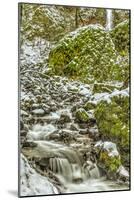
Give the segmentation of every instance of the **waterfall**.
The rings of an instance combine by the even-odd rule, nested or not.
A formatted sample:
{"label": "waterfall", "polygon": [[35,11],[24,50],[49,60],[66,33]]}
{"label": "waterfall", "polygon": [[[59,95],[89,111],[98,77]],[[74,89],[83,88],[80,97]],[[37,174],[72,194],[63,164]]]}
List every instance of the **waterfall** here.
{"label": "waterfall", "polygon": [[[120,187],[114,182],[109,181],[103,176],[102,178],[100,175],[99,170],[96,163],[95,163],[90,160],[84,161],[80,153],[70,147],[50,141],[46,141],[40,140],[41,141],[36,141],[34,142],[38,145],[37,146],[36,148],[31,148],[29,151],[29,147],[22,151],[26,156],[30,158],[36,157],[40,160],[37,163],[37,165],[45,167],[40,169],[44,170],[47,165],[47,169],[51,170],[55,176],[56,177],[57,177],[59,181],[62,186],[60,186],[61,193],[88,192],[99,191],[116,190]],[[41,163],[40,158],[43,159]],[[125,184],[124,187],[126,187]]]}
{"label": "waterfall", "polygon": [[113,23],[113,19],[112,10],[110,9],[106,9],[106,30],[108,30],[108,31],[112,29]]}
{"label": "waterfall", "polygon": [[71,181],[72,179],[72,172],[71,165],[67,159],[63,158],[50,158],[49,162],[50,166],[50,169],[56,174],[58,174],[64,176],[64,177],[67,181]]}
{"label": "waterfall", "polygon": [[74,182],[81,181],[83,180],[82,171],[82,170],[81,166],[77,163],[73,164],[68,161],[68,159],[64,158],[50,158],[49,162],[50,168],[55,174],[63,176],[66,181],[70,182]]}
{"label": "waterfall", "polygon": [[63,177],[68,182],[72,182],[77,183],[82,182],[86,180],[91,178],[92,179],[96,179],[100,178],[100,175],[99,170],[96,164],[94,164],[90,161],[89,160],[86,166],[82,166],[78,163],[70,163],[68,159],[64,158],[58,158],[54,157],[56,158],[50,158],[49,162],[50,168],[54,173]]}

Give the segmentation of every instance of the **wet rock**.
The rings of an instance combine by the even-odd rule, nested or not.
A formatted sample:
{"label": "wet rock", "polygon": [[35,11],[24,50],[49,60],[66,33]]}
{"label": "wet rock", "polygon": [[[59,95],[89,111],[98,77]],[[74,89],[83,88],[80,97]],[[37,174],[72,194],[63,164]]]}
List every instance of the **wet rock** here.
{"label": "wet rock", "polygon": [[81,123],[95,123],[96,121],[92,114],[87,112],[85,109],[81,108],[77,110],[75,116],[76,116],[76,120]]}
{"label": "wet rock", "polygon": [[20,145],[22,149],[23,145],[26,141],[26,137],[24,136],[20,136]]}
{"label": "wet rock", "polygon": [[92,127],[88,129],[88,134],[90,138],[94,139],[94,141],[96,141],[100,139],[100,135],[99,131],[97,127]]}
{"label": "wet rock", "polygon": [[82,177],[73,177],[73,178],[72,182],[76,184],[79,184],[83,182],[83,181]]}
{"label": "wet rock", "polygon": [[43,158],[39,159],[37,162],[36,160],[36,164],[40,166],[40,167],[44,172],[44,169],[48,169],[49,165],[49,158]]}
{"label": "wet rock", "polygon": [[117,173],[117,175],[119,179],[120,180],[124,182],[128,182],[129,180],[129,172],[124,168],[125,167],[121,165],[118,170]]}
{"label": "wet rock", "polygon": [[79,129],[79,134],[84,135],[88,133],[88,129],[87,128],[85,129]]}
{"label": "wet rock", "polygon": [[78,124],[73,123],[70,125],[70,129],[76,131],[80,130],[79,129]]}
{"label": "wet rock", "polygon": [[63,112],[65,113],[61,113],[60,118],[58,121],[58,123],[62,123],[60,124],[65,123],[71,122],[71,117],[69,113]]}
{"label": "wet rock", "polygon": [[52,133],[54,134],[50,134],[49,139],[50,140],[56,140],[56,141],[61,139],[59,133]]}
{"label": "wet rock", "polygon": [[89,128],[89,123],[83,123],[79,122],[79,127],[80,129],[84,129],[84,130]]}
{"label": "wet rock", "polygon": [[23,130],[24,128],[24,124],[22,120],[20,120],[20,130]]}
{"label": "wet rock", "polygon": [[78,132],[76,131],[72,131],[65,129],[61,130],[59,133],[61,142],[62,140],[63,142],[68,144],[69,143],[72,141],[76,141],[77,136]]}
{"label": "wet rock", "polygon": [[31,141],[25,141],[27,142],[23,143],[23,148],[27,147],[32,148],[38,147],[37,146],[37,144],[35,142]]}
{"label": "wet rock", "polygon": [[20,133],[21,136],[26,137],[27,133],[27,131],[25,130],[21,130]]}

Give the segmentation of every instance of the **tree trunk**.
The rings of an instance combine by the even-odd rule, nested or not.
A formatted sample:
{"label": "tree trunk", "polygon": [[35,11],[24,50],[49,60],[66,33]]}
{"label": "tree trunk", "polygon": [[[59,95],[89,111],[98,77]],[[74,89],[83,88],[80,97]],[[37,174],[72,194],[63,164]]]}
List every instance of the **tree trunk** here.
{"label": "tree trunk", "polygon": [[75,13],[75,27],[78,28],[78,8],[76,8]]}

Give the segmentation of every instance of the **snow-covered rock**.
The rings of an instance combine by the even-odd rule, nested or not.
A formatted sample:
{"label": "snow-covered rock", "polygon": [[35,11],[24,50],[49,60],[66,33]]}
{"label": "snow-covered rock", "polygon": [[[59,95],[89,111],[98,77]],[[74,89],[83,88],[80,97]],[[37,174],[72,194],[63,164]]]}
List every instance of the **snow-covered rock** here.
{"label": "snow-covered rock", "polygon": [[82,85],[81,84],[79,94],[83,95],[84,96],[90,97],[91,95],[91,91],[87,88]]}
{"label": "snow-covered rock", "polygon": [[29,164],[25,156],[23,155],[21,155],[21,162],[20,169],[21,167],[20,174],[20,196],[30,196],[37,195],[54,194],[58,194],[58,190],[57,189],[46,177],[42,176],[35,171]]}
{"label": "snow-covered rock", "polygon": [[95,145],[95,149],[96,147],[101,149],[105,151],[107,151],[107,152],[110,157],[119,156],[119,152],[118,152],[116,144],[108,141],[102,142],[103,141],[98,141]]}
{"label": "snow-covered rock", "polygon": [[108,102],[106,103],[111,103],[111,98],[116,96],[119,97],[129,97],[129,88],[127,88],[123,90],[118,90],[116,89],[111,93],[106,92],[102,93],[97,93],[91,96],[92,101],[97,104],[98,103],[102,101],[102,100]]}
{"label": "snow-covered rock", "polygon": [[100,167],[101,168],[105,171],[108,177],[108,178],[112,179],[115,178],[116,174],[118,170],[121,165],[121,160],[120,155],[117,149],[116,144],[108,141],[102,142],[103,141],[98,141],[100,142],[97,142],[95,146],[96,152],[97,153],[99,158],[98,160],[98,164]]}
{"label": "snow-covered rock", "polygon": [[124,181],[128,181],[129,179],[129,173],[125,168],[125,167],[121,165],[118,170],[117,172],[120,179]]}

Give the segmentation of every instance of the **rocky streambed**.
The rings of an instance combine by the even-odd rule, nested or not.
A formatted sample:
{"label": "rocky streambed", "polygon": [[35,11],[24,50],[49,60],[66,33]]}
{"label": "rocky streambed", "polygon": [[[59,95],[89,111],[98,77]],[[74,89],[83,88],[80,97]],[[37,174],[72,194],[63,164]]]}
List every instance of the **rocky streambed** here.
{"label": "rocky streambed", "polygon": [[[21,100],[20,109],[20,142],[22,155],[22,163],[26,162],[27,165],[22,164],[21,177],[22,194],[29,195],[35,190],[38,195],[43,194],[43,191],[38,190],[38,184],[33,186],[34,179],[30,177],[36,172],[37,183],[39,175],[42,184],[47,183],[49,188],[55,188],[48,191],[44,189],[44,194],[57,193],[67,193],[101,191],[129,189],[128,179],[129,181],[129,175],[127,170],[122,165],[119,151],[115,143],[109,140],[103,140],[96,121],[95,112],[96,105],[103,100],[109,101],[114,96],[121,96],[124,98],[129,95],[128,89],[111,93],[99,93],[93,94],[93,85],[84,84],[78,81],[72,81],[67,78],[58,76],[49,76],[47,68],[45,74],[42,68],[37,70],[35,65],[31,64],[30,68],[23,68],[21,78],[21,91],[20,96]],[[30,172],[23,168],[29,168],[35,172]],[[25,184],[28,184],[29,190],[25,190]]]}

